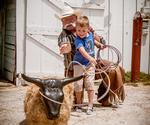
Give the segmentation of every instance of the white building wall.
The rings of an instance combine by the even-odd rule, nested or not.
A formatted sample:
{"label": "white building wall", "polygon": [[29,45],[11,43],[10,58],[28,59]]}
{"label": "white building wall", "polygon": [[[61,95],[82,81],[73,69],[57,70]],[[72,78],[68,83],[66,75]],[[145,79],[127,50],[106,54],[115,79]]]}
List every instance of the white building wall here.
{"label": "white building wall", "polygon": [[[123,10],[122,9],[122,1],[120,0],[109,0],[108,3],[108,5],[106,6],[108,9],[109,24],[108,29],[108,44],[113,46],[117,48],[121,53],[123,56],[122,48],[123,47],[122,43],[123,45],[122,40],[122,19],[123,21],[122,14]],[[120,65],[122,65],[121,62]]]}
{"label": "white building wall", "polygon": [[[132,52],[132,43],[133,25],[133,21],[134,15],[136,11],[140,11],[141,7],[143,7],[145,1],[143,0],[106,0],[105,3],[105,14],[104,14],[106,21],[105,19],[106,24],[108,24],[108,15],[110,15],[109,18],[109,27],[108,25],[105,25],[105,31],[107,35],[108,40],[107,40],[110,45],[114,45],[115,47],[119,49],[122,54],[122,61],[120,65],[122,65],[125,69],[127,71],[131,71]],[[147,34],[147,37],[143,36],[141,50],[141,62],[140,71],[142,72],[149,73],[148,68],[149,70],[149,58],[150,54],[149,49],[149,34]]]}
{"label": "white building wall", "polygon": [[[35,0],[27,0],[27,15],[25,15],[25,6],[26,0],[17,0],[17,51],[17,73],[24,72],[30,74],[44,74],[63,75],[63,55],[60,56],[57,44],[57,39],[62,27],[61,22],[56,15],[60,15],[61,11],[62,1],[64,1],[68,4],[75,9],[81,9],[84,15],[88,16],[90,20],[90,23],[97,33],[105,38],[108,44],[115,46],[121,52],[122,56],[122,62],[119,64],[124,67],[126,71],[131,71],[132,41],[132,37],[133,19],[135,12],[141,8],[144,4],[144,0],[98,0],[94,1],[88,0],[84,1],[78,0],[74,1],[70,0],[58,0],[50,2],[51,1]],[[142,44],[141,57],[141,71],[148,73],[149,59],[149,33],[145,40]],[[104,56],[109,57],[107,52]],[[89,3],[91,2],[97,2],[95,3]]]}
{"label": "white building wall", "polygon": [[124,1],[123,8],[124,6],[124,11],[123,15],[124,13],[123,19],[124,17],[123,26],[124,24],[123,28],[125,28],[121,31],[123,31],[122,35],[123,33],[123,67],[124,67],[126,71],[131,71],[131,67],[132,55],[132,43],[133,27],[133,18],[136,11],[136,0],[124,0],[123,3]]}
{"label": "white building wall", "polygon": [[[150,19],[144,19],[143,22],[143,28],[142,32],[143,30],[142,36],[141,51],[141,65],[140,69],[142,73],[143,72],[150,74]],[[150,11],[150,1],[148,0],[138,0],[139,2],[138,1],[138,5],[137,9],[139,9],[143,7],[148,8],[149,8],[149,13]]]}

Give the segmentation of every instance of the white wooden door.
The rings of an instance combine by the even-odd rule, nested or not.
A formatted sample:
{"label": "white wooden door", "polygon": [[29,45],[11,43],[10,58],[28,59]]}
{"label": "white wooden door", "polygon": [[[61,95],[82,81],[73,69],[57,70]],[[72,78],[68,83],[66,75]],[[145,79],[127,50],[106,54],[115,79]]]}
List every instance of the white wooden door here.
{"label": "white wooden door", "polygon": [[63,68],[64,70],[63,61],[63,56],[59,54],[59,52],[57,44],[57,40],[58,36],[61,31],[61,23],[60,21],[55,15],[60,13],[62,11],[59,7],[59,5],[55,5],[51,2],[47,0],[28,0],[27,3],[27,14],[26,41],[26,61],[25,72],[29,74],[42,75],[40,74],[47,75],[63,75]]}
{"label": "white wooden door", "polygon": [[95,3],[87,3],[80,0],[73,1],[69,0],[64,1],[62,0],[28,0],[27,3],[27,15],[26,36],[26,60],[25,69],[27,74],[44,75],[52,75],[56,76],[63,75],[64,72],[63,57],[59,52],[58,48],[57,43],[58,36],[61,31],[62,27],[61,22],[56,15],[60,15],[64,4],[68,4],[70,6],[74,9],[82,9],[84,15],[85,15],[89,16],[90,20],[90,22],[93,27],[99,34],[103,34],[103,18],[104,10],[103,6],[100,5]]}

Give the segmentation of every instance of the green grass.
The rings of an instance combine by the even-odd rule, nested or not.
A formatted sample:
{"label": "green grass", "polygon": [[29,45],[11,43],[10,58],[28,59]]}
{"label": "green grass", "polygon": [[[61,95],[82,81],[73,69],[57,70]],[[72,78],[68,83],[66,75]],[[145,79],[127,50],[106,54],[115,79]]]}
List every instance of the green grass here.
{"label": "green grass", "polygon": [[[144,85],[150,85],[150,75],[146,74],[141,72],[140,75],[140,80],[138,81],[135,82],[143,82]],[[126,83],[131,82],[131,72],[126,72],[125,75],[125,81]]]}

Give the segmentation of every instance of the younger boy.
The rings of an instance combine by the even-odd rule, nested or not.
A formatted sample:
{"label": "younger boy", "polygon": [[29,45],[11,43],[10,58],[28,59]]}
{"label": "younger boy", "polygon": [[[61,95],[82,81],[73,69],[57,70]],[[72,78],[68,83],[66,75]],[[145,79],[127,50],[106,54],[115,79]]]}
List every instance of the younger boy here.
{"label": "younger boy", "polygon": [[[84,66],[85,66],[87,73],[84,79],[84,81],[82,80],[75,82],[74,85],[76,102],[77,104],[81,104],[82,102],[82,95],[83,83],[88,95],[88,105],[87,114],[89,115],[93,114],[93,107],[94,89],[94,85],[93,81],[94,81],[95,66],[97,63],[95,58],[94,45],[94,39],[97,39],[95,38],[93,33],[89,31],[89,21],[87,16],[81,16],[76,22],[76,34],[77,36],[75,40],[75,45],[76,51],[73,60],[78,62]],[[82,74],[83,74],[84,70],[83,69],[79,64],[75,63],[74,66],[74,76],[78,76]],[[76,106],[76,111],[82,111],[80,106],[78,106],[77,108]],[[102,44],[101,46],[103,46]]]}

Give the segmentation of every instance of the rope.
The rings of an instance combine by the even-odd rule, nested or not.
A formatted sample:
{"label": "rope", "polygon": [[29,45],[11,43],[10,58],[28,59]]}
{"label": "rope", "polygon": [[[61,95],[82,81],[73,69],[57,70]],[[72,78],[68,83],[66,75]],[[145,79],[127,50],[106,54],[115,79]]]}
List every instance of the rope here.
{"label": "rope", "polygon": [[[82,64],[76,61],[72,61],[72,62],[70,62],[70,64],[68,65],[68,67],[67,67],[67,72],[66,73],[67,76],[68,76],[68,71],[72,63],[76,63],[79,64],[81,66],[81,68],[83,68],[84,72],[85,72],[85,74],[88,74],[89,75],[101,74],[101,73],[104,73],[106,76],[108,80],[108,85],[107,85],[107,89],[103,95],[96,100],[99,101],[104,98],[107,94],[109,92],[110,89],[110,80],[109,77],[106,72],[100,69],[97,69],[95,68],[95,71],[99,71],[93,74],[93,73],[88,73],[85,67],[86,67],[81,64]],[[76,104],[72,106],[81,106],[86,104]],[[97,80],[96,81],[97,82]],[[88,64],[89,65],[89,64]],[[87,105],[87,104],[86,105]]]}
{"label": "rope", "polygon": [[[113,50],[114,50],[115,54],[116,53],[118,61],[117,59],[117,62],[113,63],[111,63],[108,65],[104,67],[99,66],[98,69],[95,68],[96,73],[92,74],[94,73],[88,73],[85,66],[84,66],[80,63],[76,61],[71,61],[67,68],[66,76],[68,76],[68,72],[71,65],[71,64],[75,63],[81,66],[81,67],[84,71],[84,74],[88,75],[92,75],[99,74],[102,78],[101,74],[104,73],[107,78],[108,82],[108,86],[104,80],[103,81],[104,85],[108,88],[107,89],[103,95],[96,100],[99,101],[103,99],[107,94],[109,91],[115,95],[115,98],[116,96],[119,101],[119,99],[116,93],[113,92],[110,88],[110,81],[109,77],[106,72],[108,69],[112,68],[116,68],[121,61],[121,54],[118,49],[117,49],[114,47],[110,45],[107,45],[105,46]],[[61,105],[61,104],[63,105],[67,105],[66,103],[62,103],[58,101],[51,99],[46,96],[40,91],[39,91],[41,95],[42,96],[48,100]],[[97,53],[97,59],[101,61],[104,65],[103,59],[102,61],[100,54],[101,49],[99,49]],[[72,106],[84,106],[89,104],[75,104]],[[102,80],[98,79],[100,80],[95,80],[92,82],[99,82]],[[87,66],[87,69],[88,67],[90,64],[90,62]]]}
{"label": "rope", "polygon": [[[101,69],[105,70],[106,71],[110,69],[110,68],[113,69],[111,68],[116,68],[119,64],[121,61],[121,54],[119,50],[113,46],[109,45],[106,45],[106,47],[112,50],[116,53],[117,57],[117,61],[115,62],[108,63],[110,64],[108,65],[103,66],[103,68],[100,64],[98,68]],[[101,49],[99,49],[97,53],[97,60],[101,60],[99,61],[104,65],[104,62],[100,55],[100,53]],[[119,98],[117,94],[110,89],[110,91],[113,95],[114,93],[114,95],[118,101],[119,103]],[[107,85],[104,81],[104,84],[107,88]]]}
{"label": "rope", "polygon": [[[99,61],[104,65],[99,67],[101,68],[99,69],[104,69],[102,70],[107,71],[111,68],[112,70],[112,68],[116,68],[119,64],[121,61],[121,55],[120,51],[116,48],[110,45],[105,45],[106,47],[107,48],[111,50],[111,52],[114,51],[116,53],[117,57],[117,61],[115,62],[111,61],[111,63],[107,64],[108,65],[104,64],[104,61],[101,57],[100,53],[102,50],[103,49],[99,49],[97,52],[97,60],[101,60]],[[112,56],[113,58],[113,54],[112,52]]]}
{"label": "rope", "polygon": [[58,101],[54,100],[50,98],[49,98],[42,93],[40,89],[39,91],[40,95],[48,100],[61,105],[68,105],[66,103],[62,103]]}

